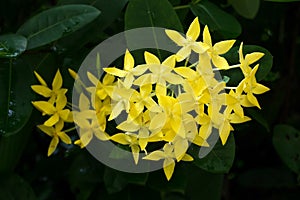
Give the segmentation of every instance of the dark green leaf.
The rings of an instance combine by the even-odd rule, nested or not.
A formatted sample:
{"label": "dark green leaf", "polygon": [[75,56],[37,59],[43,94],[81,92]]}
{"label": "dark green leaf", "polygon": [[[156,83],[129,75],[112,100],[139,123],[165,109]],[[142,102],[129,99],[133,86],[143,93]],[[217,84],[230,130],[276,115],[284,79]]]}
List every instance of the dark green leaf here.
{"label": "dark green leaf", "polygon": [[0,38],[0,58],[9,58],[16,57],[26,50],[27,43],[27,39],[23,36],[15,34],[8,34],[6,35],[1,35]]}
{"label": "dark green leaf", "polygon": [[[225,145],[223,146],[219,139],[218,141],[211,151],[204,158],[200,158],[198,157],[199,151],[199,147],[194,145],[190,145],[190,152],[191,154],[194,158],[194,164],[200,168],[209,172],[216,173],[226,173],[230,170],[234,160],[235,154],[235,142],[234,138],[232,134],[231,133]],[[206,147],[201,147],[204,148]]]}
{"label": "dark green leaf", "polygon": [[275,126],[274,131],[273,140],[273,144],[279,156],[284,163],[293,171],[299,174],[300,172],[300,132],[291,126],[282,124],[280,124]]}
{"label": "dark green leaf", "polygon": [[[243,54],[244,56],[249,53],[256,52],[261,52],[265,54],[257,63],[254,63],[253,68],[255,64],[259,64],[259,66],[258,70],[256,74],[257,81],[261,81],[262,80],[267,76],[271,69],[273,64],[273,57],[270,52],[266,49],[260,46],[252,45],[243,45]],[[228,83],[230,85],[238,85],[239,83],[244,77],[241,70],[238,68],[229,70],[225,71],[222,71],[222,74],[227,76],[231,78],[230,79]],[[238,53],[239,47],[237,46],[233,48],[227,53],[224,56],[228,61],[231,64],[238,64],[239,62],[239,55]]]}
{"label": "dark green leaf", "polygon": [[33,190],[29,184],[19,176],[15,174],[1,174],[0,177],[0,199],[11,200],[34,200],[37,198],[36,197]]}
{"label": "dark green leaf", "polygon": [[270,127],[269,124],[263,115],[260,111],[261,110],[258,110],[254,108],[247,108],[246,111],[247,114],[253,119],[263,126],[268,132],[270,131]]}
{"label": "dark green leaf", "polygon": [[136,28],[145,27],[160,27],[177,30],[178,31],[183,32],[182,26],[178,17],[171,4],[166,0],[130,0],[126,10],[125,17],[125,30]]}
{"label": "dark green leaf", "polygon": [[33,81],[33,74],[31,69],[21,60],[19,59],[15,61],[11,60],[3,62],[0,66],[0,109],[0,135],[4,135],[6,136],[14,134],[21,130],[24,125],[26,124],[30,117],[32,111],[32,107],[31,102],[34,97],[33,93],[30,87]]}
{"label": "dark green leaf", "polygon": [[42,12],[36,15],[23,24],[16,33],[26,36],[28,40],[28,44],[27,49],[31,49],[45,45],[61,38],[81,28],[85,25],[89,23],[93,20],[100,14],[99,10],[91,6],[85,5],[66,5],[49,9]]}
{"label": "dark green leaf", "polygon": [[208,25],[209,29],[214,32],[215,31],[222,35],[225,38],[234,38],[240,35],[241,33],[241,26],[239,22],[231,15],[227,13],[214,4],[206,0],[202,0],[197,4],[191,4],[190,7],[194,15],[199,17],[199,21],[203,24]]}
{"label": "dark green leaf", "polygon": [[293,173],[287,169],[265,168],[260,168],[258,169],[251,169],[243,173],[241,173],[237,179],[237,181],[241,186],[249,188],[265,188],[270,189],[275,188],[290,187],[288,188],[295,187],[296,185],[296,181]]}
{"label": "dark green leaf", "polygon": [[123,177],[119,171],[112,169],[108,167],[106,167],[104,173],[104,175],[103,180],[106,187],[106,189],[109,194],[119,192],[124,189],[127,184],[128,184],[127,180]]}
{"label": "dark green leaf", "polygon": [[238,14],[248,19],[253,19],[257,15],[260,5],[260,0],[229,0],[230,5],[231,4]]}
{"label": "dark green leaf", "polygon": [[177,192],[183,194],[184,194],[188,182],[187,179],[187,173],[188,173],[186,164],[187,165],[191,163],[187,163],[179,162],[181,163],[176,163],[176,165],[172,176],[170,180],[168,181],[165,176],[163,169],[157,170],[159,171],[151,172],[149,175],[147,183],[150,187],[156,190],[163,192]]}

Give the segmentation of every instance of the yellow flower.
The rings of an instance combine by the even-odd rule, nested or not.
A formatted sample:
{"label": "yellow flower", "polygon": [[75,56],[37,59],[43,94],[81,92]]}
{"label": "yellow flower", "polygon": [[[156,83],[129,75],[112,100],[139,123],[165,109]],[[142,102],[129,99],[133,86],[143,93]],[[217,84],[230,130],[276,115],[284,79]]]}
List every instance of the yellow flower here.
{"label": "yellow flower", "polygon": [[246,93],[247,98],[251,104],[261,109],[256,97],[255,98],[254,94],[261,94],[266,92],[270,90],[269,88],[261,84],[257,83],[255,75],[258,69],[258,65],[259,67],[258,63],[251,71],[248,77],[246,77],[239,83],[243,85],[243,89]]}
{"label": "yellow flower", "polygon": [[44,101],[36,101],[31,103],[39,110],[44,113],[51,116],[50,117],[46,122],[45,120],[44,124],[45,126],[49,126],[50,127],[56,124],[57,123],[61,120],[62,120],[65,122],[73,122],[72,114],[70,110],[68,109],[64,109],[67,103],[67,99],[65,95],[59,95],[57,98],[55,105],[55,106],[48,102]]}
{"label": "yellow flower", "polygon": [[[174,151],[174,145],[167,143],[166,143],[163,148],[163,151],[157,150],[158,151],[154,151],[144,157],[143,158],[143,159],[157,161],[163,159],[163,167],[165,175],[168,181],[170,180],[174,171],[175,167],[175,161],[176,157]],[[182,157],[182,159],[180,160],[187,161],[193,161],[193,159],[190,155],[186,154]]]}
{"label": "yellow flower", "polygon": [[182,47],[176,54],[176,58],[179,62],[190,56],[191,52],[193,51],[197,53],[201,54],[207,50],[210,47],[205,44],[201,42],[196,42],[196,41],[200,34],[200,26],[199,21],[197,16],[190,25],[188,30],[186,34],[186,38],[184,38],[181,34],[176,31],[172,30],[167,30],[165,31],[169,38],[173,41],[179,46],[183,46]]}
{"label": "yellow flower", "polygon": [[120,144],[127,145],[129,145],[131,149],[135,164],[137,164],[139,159],[139,153],[140,151],[138,137],[136,134],[128,133],[118,133],[110,137],[111,140],[116,142]]}
{"label": "yellow flower", "polygon": [[33,85],[31,86],[32,90],[38,94],[47,98],[50,98],[49,101],[52,105],[54,103],[59,95],[64,95],[67,91],[67,89],[61,88],[62,86],[63,81],[59,69],[58,69],[52,83],[52,89],[49,88],[46,83],[40,75],[36,72],[34,72],[38,80],[41,84],[42,85]]}
{"label": "yellow flower", "polygon": [[207,52],[212,60],[212,62],[217,68],[222,69],[229,69],[229,65],[226,59],[224,59],[226,58],[219,56],[228,52],[235,42],[235,40],[227,40],[219,42],[213,45],[212,44],[211,36],[209,32],[209,30],[207,26],[205,26],[203,33],[203,42],[209,46],[209,48],[207,51]]}
{"label": "yellow flower", "polygon": [[167,89],[166,84],[167,82],[173,84],[181,84],[183,80],[182,77],[174,73],[172,73],[176,63],[174,54],[172,55],[167,58],[161,63],[159,59],[154,55],[148,52],[145,52],[144,55],[146,63],[146,64],[139,66],[144,66],[148,68],[149,68],[150,72],[139,77],[134,81],[134,84],[139,86],[147,84],[156,84],[156,88],[155,89],[156,94],[165,95]]}
{"label": "yellow flower", "polygon": [[124,77],[124,80],[123,80],[125,88],[129,88],[131,87],[134,80],[135,79],[134,76],[139,76],[144,73],[147,69],[147,67],[145,66],[138,66],[134,68],[134,59],[133,57],[127,49],[126,50],[124,58],[124,69],[122,70],[119,69],[114,67],[106,68],[102,69],[109,74],[119,77]]}
{"label": "yellow flower", "polygon": [[102,100],[104,100],[113,89],[113,88],[115,77],[109,74],[106,74],[104,77],[102,82],[99,81],[92,73],[88,72],[87,71],[87,75],[89,79],[94,86],[86,88],[87,90],[88,91],[92,93],[96,93],[98,97]]}
{"label": "yellow flower", "polygon": [[258,52],[254,52],[246,55],[244,59],[242,48],[243,50],[243,43],[241,43],[239,50],[239,55],[240,67],[245,77],[248,77],[250,74],[252,70],[252,67],[251,69],[250,64],[252,64],[259,60],[260,58],[264,56],[264,53]]}
{"label": "yellow flower", "polygon": [[69,136],[63,131],[62,130],[62,129],[64,125],[63,121],[58,122],[60,123],[55,124],[55,127],[50,127],[43,125],[38,125],[37,127],[42,131],[51,137],[52,137],[52,139],[49,146],[48,151],[48,156],[50,156],[55,150],[56,149],[59,142],[59,138],[62,141],[66,144],[71,144],[71,140]]}

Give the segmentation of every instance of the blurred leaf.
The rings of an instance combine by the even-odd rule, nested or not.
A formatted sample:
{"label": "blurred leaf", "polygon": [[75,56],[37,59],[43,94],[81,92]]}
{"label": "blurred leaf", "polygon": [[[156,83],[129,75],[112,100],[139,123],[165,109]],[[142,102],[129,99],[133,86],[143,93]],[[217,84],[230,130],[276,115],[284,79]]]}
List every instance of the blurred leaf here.
{"label": "blurred leaf", "polygon": [[[259,66],[258,70],[256,74],[257,81],[261,81],[262,80],[267,76],[271,69],[273,64],[273,57],[270,52],[266,49],[260,46],[252,45],[243,45],[243,54],[244,56],[249,53],[256,52],[261,52],[265,54],[260,60],[253,65],[253,68],[255,64],[259,64]],[[228,70],[224,71],[224,69],[221,73],[231,78],[230,79],[227,85],[238,85],[239,83],[244,77],[241,70],[242,69],[236,68]],[[231,64],[238,64],[239,62],[239,56],[238,51],[239,47],[237,46],[229,50],[224,56],[228,61]]]}
{"label": "blurred leaf", "polygon": [[286,188],[296,187],[296,181],[294,175],[294,174],[287,170],[282,169],[270,168],[260,168],[258,169],[251,169],[238,175],[237,180],[238,184],[242,186],[248,188],[264,188],[268,189],[277,188],[288,187]]}
{"label": "blurred leaf", "polygon": [[214,4],[206,0],[203,0],[196,4],[190,4],[191,11],[192,11],[194,15],[199,17],[199,21],[203,24],[208,25],[209,29],[213,32],[215,31],[222,35],[225,38],[235,38],[241,34],[242,29],[240,23],[231,15],[227,13]]}
{"label": "blurred leaf", "polygon": [[1,35],[0,38],[0,58],[9,58],[16,57],[22,53],[26,50],[27,43],[27,39],[23,36],[15,34],[9,34],[5,35]]}
{"label": "blurred leaf", "polygon": [[125,15],[125,28],[126,30],[143,27],[162,27],[170,29],[173,29],[178,31],[183,32],[182,26],[178,17],[171,4],[166,0],[130,0],[130,2],[128,3]]}
{"label": "blurred leaf", "polygon": [[42,12],[34,16],[22,25],[16,33],[26,36],[28,40],[28,44],[27,49],[31,49],[45,45],[61,38],[81,28],[85,25],[89,23],[97,17],[101,12],[95,8],[91,6],[85,5],[66,5],[49,9]]}
{"label": "blurred leaf", "polygon": [[220,200],[222,195],[224,174],[220,174],[210,173],[209,172],[199,169],[198,167],[192,164],[191,166],[190,164],[186,170],[190,173],[188,173],[188,184],[186,189],[186,193],[187,199],[192,200],[199,200],[199,196],[203,199],[212,200]]}
{"label": "blurred leaf", "polygon": [[29,120],[33,107],[30,102],[33,100],[33,93],[30,87],[33,81],[33,76],[32,69],[24,63],[21,59],[13,60],[3,61],[0,67],[0,109],[0,135],[4,135],[6,136],[14,134],[21,130],[27,122]]}
{"label": "blurred leaf", "polygon": [[256,121],[260,124],[269,132],[270,132],[270,128],[269,124],[263,115],[260,111],[261,110],[258,110],[254,108],[248,108],[247,107],[246,112],[249,116],[250,117]]}
{"label": "blurred leaf", "polygon": [[248,19],[254,19],[257,14],[259,10],[260,4],[260,0],[228,0],[229,2],[233,7],[238,14]]}
{"label": "blurred leaf", "polygon": [[29,184],[19,176],[15,174],[1,174],[0,177],[0,199],[7,200],[34,200],[37,198],[36,197],[33,190]]}
{"label": "blurred leaf", "polygon": [[76,196],[76,200],[81,200],[88,199],[92,192],[95,188],[97,184],[102,182],[103,172],[103,166],[96,160],[92,157],[85,151],[79,153],[75,158],[72,163],[68,171],[68,178],[71,189]]}
{"label": "blurred leaf", "polygon": [[147,185],[152,188],[159,191],[164,192],[177,192],[183,194],[185,193],[186,187],[188,182],[187,177],[187,173],[188,173],[186,164],[187,165],[191,163],[187,163],[179,162],[181,163],[176,163],[176,164],[173,175],[169,181],[168,182],[166,178],[163,169],[156,171],[150,173],[148,178]]}
{"label": "blurred leaf", "polygon": [[[191,145],[190,148],[190,152],[194,159],[193,163],[198,167],[206,171],[213,173],[227,173],[231,168],[234,160],[235,154],[235,142],[234,137],[231,133],[224,147],[219,139],[218,141],[211,151],[204,158],[200,158],[198,157],[199,151],[199,147],[195,145]],[[206,147],[202,147],[200,148],[204,148]]]}
{"label": "blurred leaf", "polygon": [[300,132],[291,126],[283,124],[278,124],[280,125],[276,125],[274,129],[273,142],[274,147],[282,161],[293,171],[299,174],[300,174]]}
{"label": "blurred leaf", "polygon": [[112,169],[108,167],[106,167],[104,173],[103,179],[107,192],[110,194],[114,193],[119,192],[125,188],[128,183],[126,179],[123,177],[119,171]]}

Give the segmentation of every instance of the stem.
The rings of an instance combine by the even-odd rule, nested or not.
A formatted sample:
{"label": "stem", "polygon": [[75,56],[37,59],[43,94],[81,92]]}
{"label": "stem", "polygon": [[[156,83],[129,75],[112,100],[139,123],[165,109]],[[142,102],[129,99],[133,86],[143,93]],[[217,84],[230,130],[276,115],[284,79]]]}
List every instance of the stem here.
{"label": "stem", "polygon": [[78,106],[75,105],[69,102],[67,102],[67,107],[71,109],[74,107],[78,109],[79,109]]}
{"label": "stem", "polygon": [[68,129],[67,128],[64,132],[66,133],[77,129],[76,128],[75,126],[73,127],[72,127]]}
{"label": "stem", "polygon": [[190,7],[190,5],[180,5],[182,6],[177,6],[173,7],[174,10],[185,9]]}
{"label": "stem", "polygon": [[[229,68],[228,69],[239,68],[240,66],[240,64],[236,64],[236,65],[229,66]],[[228,70],[227,69],[221,69],[217,68],[213,68],[213,71]]]}
{"label": "stem", "polygon": [[232,87],[226,86],[225,89],[237,89],[237,87]]}
{"label": "stem", "polygon": [[50,54],[51,53],[47,53],[42,59],[39,63],[35,68],[35,70],[37,70],[43,62],[47,59]]}

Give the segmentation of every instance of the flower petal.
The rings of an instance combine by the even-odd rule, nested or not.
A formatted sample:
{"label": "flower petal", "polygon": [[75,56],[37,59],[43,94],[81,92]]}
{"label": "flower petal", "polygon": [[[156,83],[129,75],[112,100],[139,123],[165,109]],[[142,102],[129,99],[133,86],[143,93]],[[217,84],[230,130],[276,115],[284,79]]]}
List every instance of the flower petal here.
{"label": "flower petal", "polygon": [[173,159],[169,158],[168,158],[164,160],[163,167],[165,175],[168,181],[170,180],[174,171],[175,165],[175,163]]}
{"label": "flower petal", "polygon": [[174,30],[165,30],[166,33],[169,38],[173,41],[179,46],[184,46],[184,44],[186,40],[180,33]]}
{"label": "flower petal", "polygon": [[51,96],[52,90],[47,87],[43,85],[32,85],[31,87],[34,92],[44,97],[49,98]]}
{"label": "flower petal", "polygon": [[147,64],[156,64],[160,65],[161,64],[159,59],[153,54],[146,51],[145,50],[144,57]]}
{"label": "flower petal", "polygon": [[60,72],[59,69],[58,69],[52,83],[52,88],[54,91],[59,90],[62,86],[63,80]]}
{"label": "flower petal", "polygon": [[66,144],[71,144],[72,142],[69,136],[64,132],[58,132],[57,134],[62,141]]}
{"label": "flower petal", "polygon": [[134,59],[133,57],[128,50],[127,48],[125,53],[124,60],[124,70],[127,71],[131,70],[134,66]]}
{"label": "flower petal", "polygon": [[197,16],[190,25],[188,30],[186,34],[188,38],[193,39],[191,40],[196,41],[200,34],[200,26],[199,21]]}
{"label": "flower petal", "polygon": [[215,44],[214,44],[213,48],[216,53],[220,55],[222,54],[226,54],[224,53],[228,52],[235,42],[235,40],[225,40],[227,41],[222,41]]}
{"label": "flower petal", "polygon": [[48,154],[47,155],[49,156],[53,154],[53,153],[56,149],[59,142],[59,138],[56,136],[54,136],[51,141],[48,149]]}

